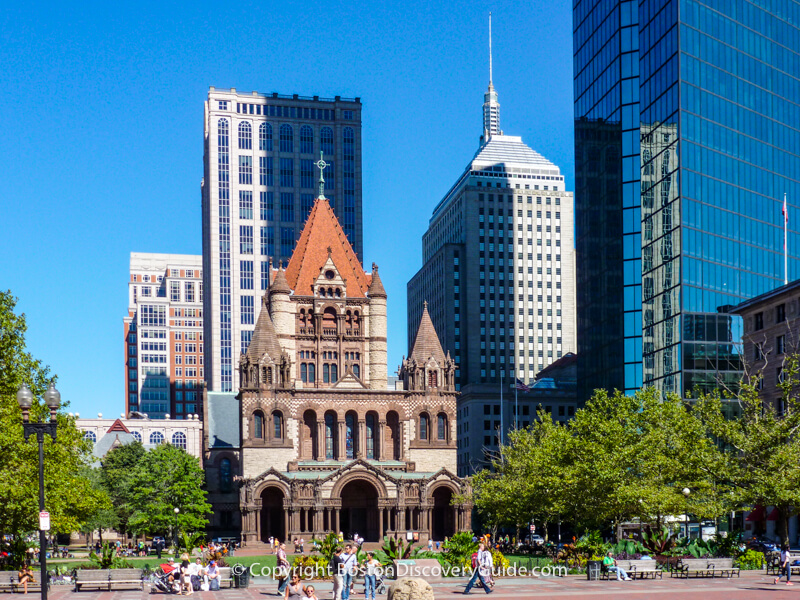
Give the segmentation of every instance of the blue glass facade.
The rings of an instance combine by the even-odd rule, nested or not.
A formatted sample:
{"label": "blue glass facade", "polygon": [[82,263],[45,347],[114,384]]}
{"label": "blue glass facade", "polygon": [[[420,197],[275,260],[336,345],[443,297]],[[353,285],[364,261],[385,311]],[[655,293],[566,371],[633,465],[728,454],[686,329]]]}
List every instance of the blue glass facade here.
{"label": "blue glass facade", "polygon": [[[797,236],[791,216],[800,214],[800,53],[800,3],[793,0],[642,0],[636,7],[638,61],[638,91],[625,98],[625,62],[621,59],[630,2],[594,0],[575,1],[577,223],[600,229],[580,213],[597,214],[597,186],[592,184],[592,171],[579,159],[593,148],[582,136],[581,125],[596,122],[609,129],[618,124],[622,149],[622,181],[618,205],[604,211],[621,229],[615,237],[613,227],[577,236],[579,340],[584,388],[613,387],[629,390],[636,386],[636,352],[629,349],[639,335],[641,381],[676,393],[736,380],[741,366],[736,344],[742,335],[739,320],[726,314],[727,308],[783,284],[783,193],[787,194],[789,209],[789,278],[799,277]],[[638,98],[638,138],[636,143],[640,200],[635,209],[627,205],[626,124],[624,99]],[[601,48],[614,45],[617,38],[620,45],[620,67],[603,72],[590,67]],[[610,268],[600,272],[585,256],[602,248],[615,249],[614,237],[622,238],[622,255],[609,254]],[[626,361],[607,367],[609,343],[621,339]],[[622,311],[604,295],[620,277]],[[631,294],[637,277],[641,279],[638,320]],[[581,26],[591,13],[610,15],[607,27],[600,21]],[[581,334],[581,324],[586,333],[601,328],[609,334],[601,339]],[[606,99],[603,109],[581,98],[588,93],[591,98]],[[608,320],[598,327],[593,317],[599,314]],[[634,271],[636,250],[640,253],[639,270]],[[619,117],[613,117],[614,102],[620,105]],[[637,211],[640,218],[638,232],[634,231]],[[593,51],[580,53],[587,44]],[[604,200],[614,199],[606,190]]]}

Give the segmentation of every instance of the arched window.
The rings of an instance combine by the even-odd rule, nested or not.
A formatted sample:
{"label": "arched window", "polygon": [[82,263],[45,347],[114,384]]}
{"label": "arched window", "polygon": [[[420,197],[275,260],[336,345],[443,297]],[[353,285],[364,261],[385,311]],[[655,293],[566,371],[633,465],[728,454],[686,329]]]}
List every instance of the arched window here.
{"label": "arched window", "polygon": [[346,457],[349,459],[353,459],[355,455],[354,437],[355,433],[355,417],[352,413],[348,413],[345,418],[346,432]]}
{"label": "arched window", "polygon": [[132,431],[131,433],[133,437],[136,442],[142,442],[142,437],[139,431]]}
{"label": "arched window", "polygon": [[420,431],[419,440],[429,440],[430,419],[427,413],[422,413],[419,418]]}
{"label": "arched window", "polygon": [[360,378],[360,368],[358,364],[354,364],[352,368],[353,373],[356,377]]}
{"label": "arched window", "polygon": [[437,439],[441,441],[446,441],[447,437],[447,419],[445,413],[439,413],[437,419]]}
{"label": "arched window", "polygon": [[315,381],[315,364],[313,363],[309,363],[308,366],[308,382],[310,383],[314,383]]}
{"label": "arched window", "polygon": [[324,363],[323,366],[323,383],[330,383],[330,368],[328,363]]}
{"label": "arched window", "polygon": [[305,363],[301,363],[300,367],[301,375],[301,381],[304,382],[308,382],[307,373],[307,364]]}
{"label": "arched window", "polygon": [[263,151],[273,151],[273,131],[272,127],[270,123],[262,123],[259,128],[259,149]]}
{"label": "arched window", "polygon": [[253,436],[255,439],[262,440],[264,439],[264,415],[260,411],[256,411],[253,416]]}
{"label": "arched window", "polygon": [[328,412],[325,416],[325,455],[326,459],[334,459],[334,448],[335,422],[334,415]]}
{"label": "arched window", "polygon": [[93,443],[97,442],[96,434],[92,431],[87,431],[86,433],[85,431],[83,438]]}
{"label": "arched window", "polygon": [[228,458],[223,458],[220,462],[219,472],[220,484],[220,491],[225,492],[230,492],[232,489],[233,478],[232,480],[232,469],[231,460]]}
{"label": "arched window", "polygon": [[303,125],[300,130],[300,154],[314,154],[313,132],[312,128],[307,125]]}
{"label": "arched window", "polygon": [[365,424],[366,428],[366,459],[375,459],[375,418],[373,413],[367,413]]}
{"label": "arched window", "polygon": [[272,413],[273,425],[273,439],[283,439],[283,419],[281,411],[275,411]]}
{"label": "arched window", "polygon": [[249,122],[241,122],[238,129],[239,135],[239,149],[243,149],[248,150],[252,149],[252,128]]}
{"label": "arched window", "polygon": [[331,383],[336,383],[338,380],[338,368],[337,364],[333,363],[330,365],[331,369]]}
{"label": "arched window", "polygon": [[[332,307],[328,307],[324,311],[322,317],[323,335],[336,335],[337,331],[336,323],[337,319],[336,310]],[[331,294],[332,296],[332,289]]]}
{"label": "arched window", "polygon": [[293,130],[291,126],[287,124],[282,124],[279,131],[280,141],[280,152],[293,152]]}
{"label": "arched window", "polygon": [[323,127],[320,134],[321,144],[321,149],[324,154],[330,155],[334,155],[334,141],[333,132],[331,128],[327,127]]}
{"label": "arched window", "polygon": [[172,435],[172,445],[178,448],[185,450],[187,449],[187,440],[186,435],[182,432],[177,432]]}
{"label": "arched window", "polygon": [[152,433],[149,437],[149,441],[150,445],[158,445],[164,442],[164,435],[160,432],[157,431]]}

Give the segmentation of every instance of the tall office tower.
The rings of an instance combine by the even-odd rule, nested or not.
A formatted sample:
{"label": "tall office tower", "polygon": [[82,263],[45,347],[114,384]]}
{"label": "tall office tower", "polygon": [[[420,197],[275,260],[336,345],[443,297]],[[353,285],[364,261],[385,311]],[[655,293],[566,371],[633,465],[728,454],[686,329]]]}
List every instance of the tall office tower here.
{"label": "tall office tower", "polygon": [[131,253],[130,264],[128,316],[124,318],[125,356],[126,414],[133,412],[146,413],[150,418],[163,419],[170,415],[181,420],[190,415],[202,415],[203,347],[203,300],[202,257],[194,255]]}
{"label": "tall office tower", "polygon": [[[768,2],[701,0],[574,0],[576,185],[576,247],[578,259],[578,303],[579,377],[584,398],[597,386],[632,391],[645,384],[680,393],[738,380],[741,359],[735,346],[741,335],[741,320],[726,313],[729,307],[784,283],[782,199],[786,191],[792,213],[800,200],[800,130],[797,126],[800,108],[799,2],[788,0]],[[796,233],[789,235],[789,273],[798,276]]]}
{"label": "tall office tower", "polygon": [[315,164],[323,159],[326,194],[352,247],[359,256],[362,252],[361,103],[359,98],[351,99],[269,95],[223,90],[211,87],[205,105],[204,177],[202,186],[203,218],[203,255],[206,290],[206,381],[211,391],[227,392],[239,388],[238,370],[233,367],[249,345],[260,308],[259,297],[269,286],[270,263],[277,267],[291,257],[297,238],[316,198],[318,171]]}
{"label": "tall office tower", "polygon": [[567,191],[559,168],[523,143],[522,138],[503,134],[499,129],[499,105],[491,77],[484,107],[484,132],[479,149],[462,174],[434,210],[423,238],[423,266],[408,283],[408,337],[410,346],[427,299],[431,317],[446,350],[451,353],[457,365],[456,380],[459,385],[505,381],[510,384],[517,377],[528,382],[534,379],[536,373],[568,352],[575,351],[574,300],[573,195]]}

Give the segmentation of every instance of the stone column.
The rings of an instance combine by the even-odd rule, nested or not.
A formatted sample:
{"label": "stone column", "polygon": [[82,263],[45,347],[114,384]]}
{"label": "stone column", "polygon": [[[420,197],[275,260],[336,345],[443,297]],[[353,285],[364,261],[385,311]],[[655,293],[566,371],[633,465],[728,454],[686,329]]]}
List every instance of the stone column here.
{"label": "stone column", "polygon": [[386,461],[385,444],[385,433],[386,421],[378,421],[378,428],[376,437],[377,439],[377,448],[375,448],[375,452],[377,457],[379,461]]}
{"label": "stone column", "polygon": [[379,520],[378,519],[379,529],[379,541],[383,540],[384,532],[384,508],[380,508],[378,512]]}
{"label": "stone column", "polygon": [[356,456],[359,458],[366,458],[366,427],[365,420],[357,420],[357,431]]}
{"label": "stone column", "polygon": [[317,420],[317,445],[317,453],[316,451],[317,460],[325,460],[325,430],[324,417],[323,420]]}
{"label": "stone column", "polygon": [[399,460],[406,460],[405,442],[406,421],[400,421],[398,425]]}
{"label": "stone column", "polygon": [[334,512],[334,521],[335,525],[334,530],[337,535],[340,530],[340,509],[335,507]]}
{"label": "stone column", "polygon": [[284,512],[284,518],[285,540],[290,538],[290,535],[292,527],[291,520],[292,522],[291,513],[292,513],[291,509],[286,509],[285,507]]}

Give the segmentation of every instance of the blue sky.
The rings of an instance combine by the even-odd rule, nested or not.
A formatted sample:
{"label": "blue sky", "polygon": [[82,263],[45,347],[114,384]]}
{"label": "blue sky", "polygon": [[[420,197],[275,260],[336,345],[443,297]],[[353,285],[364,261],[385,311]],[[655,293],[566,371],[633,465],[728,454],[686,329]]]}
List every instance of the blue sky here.
{"label": "blue sky", "polygon": [[389,365],[392,372],[407,351],[405,285],[421,264],[421,239],[431,211],[474,155],[481,130],[481,107],[488,77],[487,17],[493,11],[494,81],[501,105],[501,125],[506,134],[516,135],[563,169],[569,189],[574,189],[572,83],[571,2],[528,2],[255,2],[15,3],[0,12],[0,84],[5,93],[2,103],[2,218],[0,286],[19,297],[18,309],[28,315],[28,349],[58,374],[61,397],[83,416],[120,414],[124,407],[124,354],[122,320],[127,310],[129,252],[201,253],[200,181],[202,177],[202,106],[209,86],[306,95],[361,97],[363,104],[363,197],[365,264],[378,263],[389,295]]}

